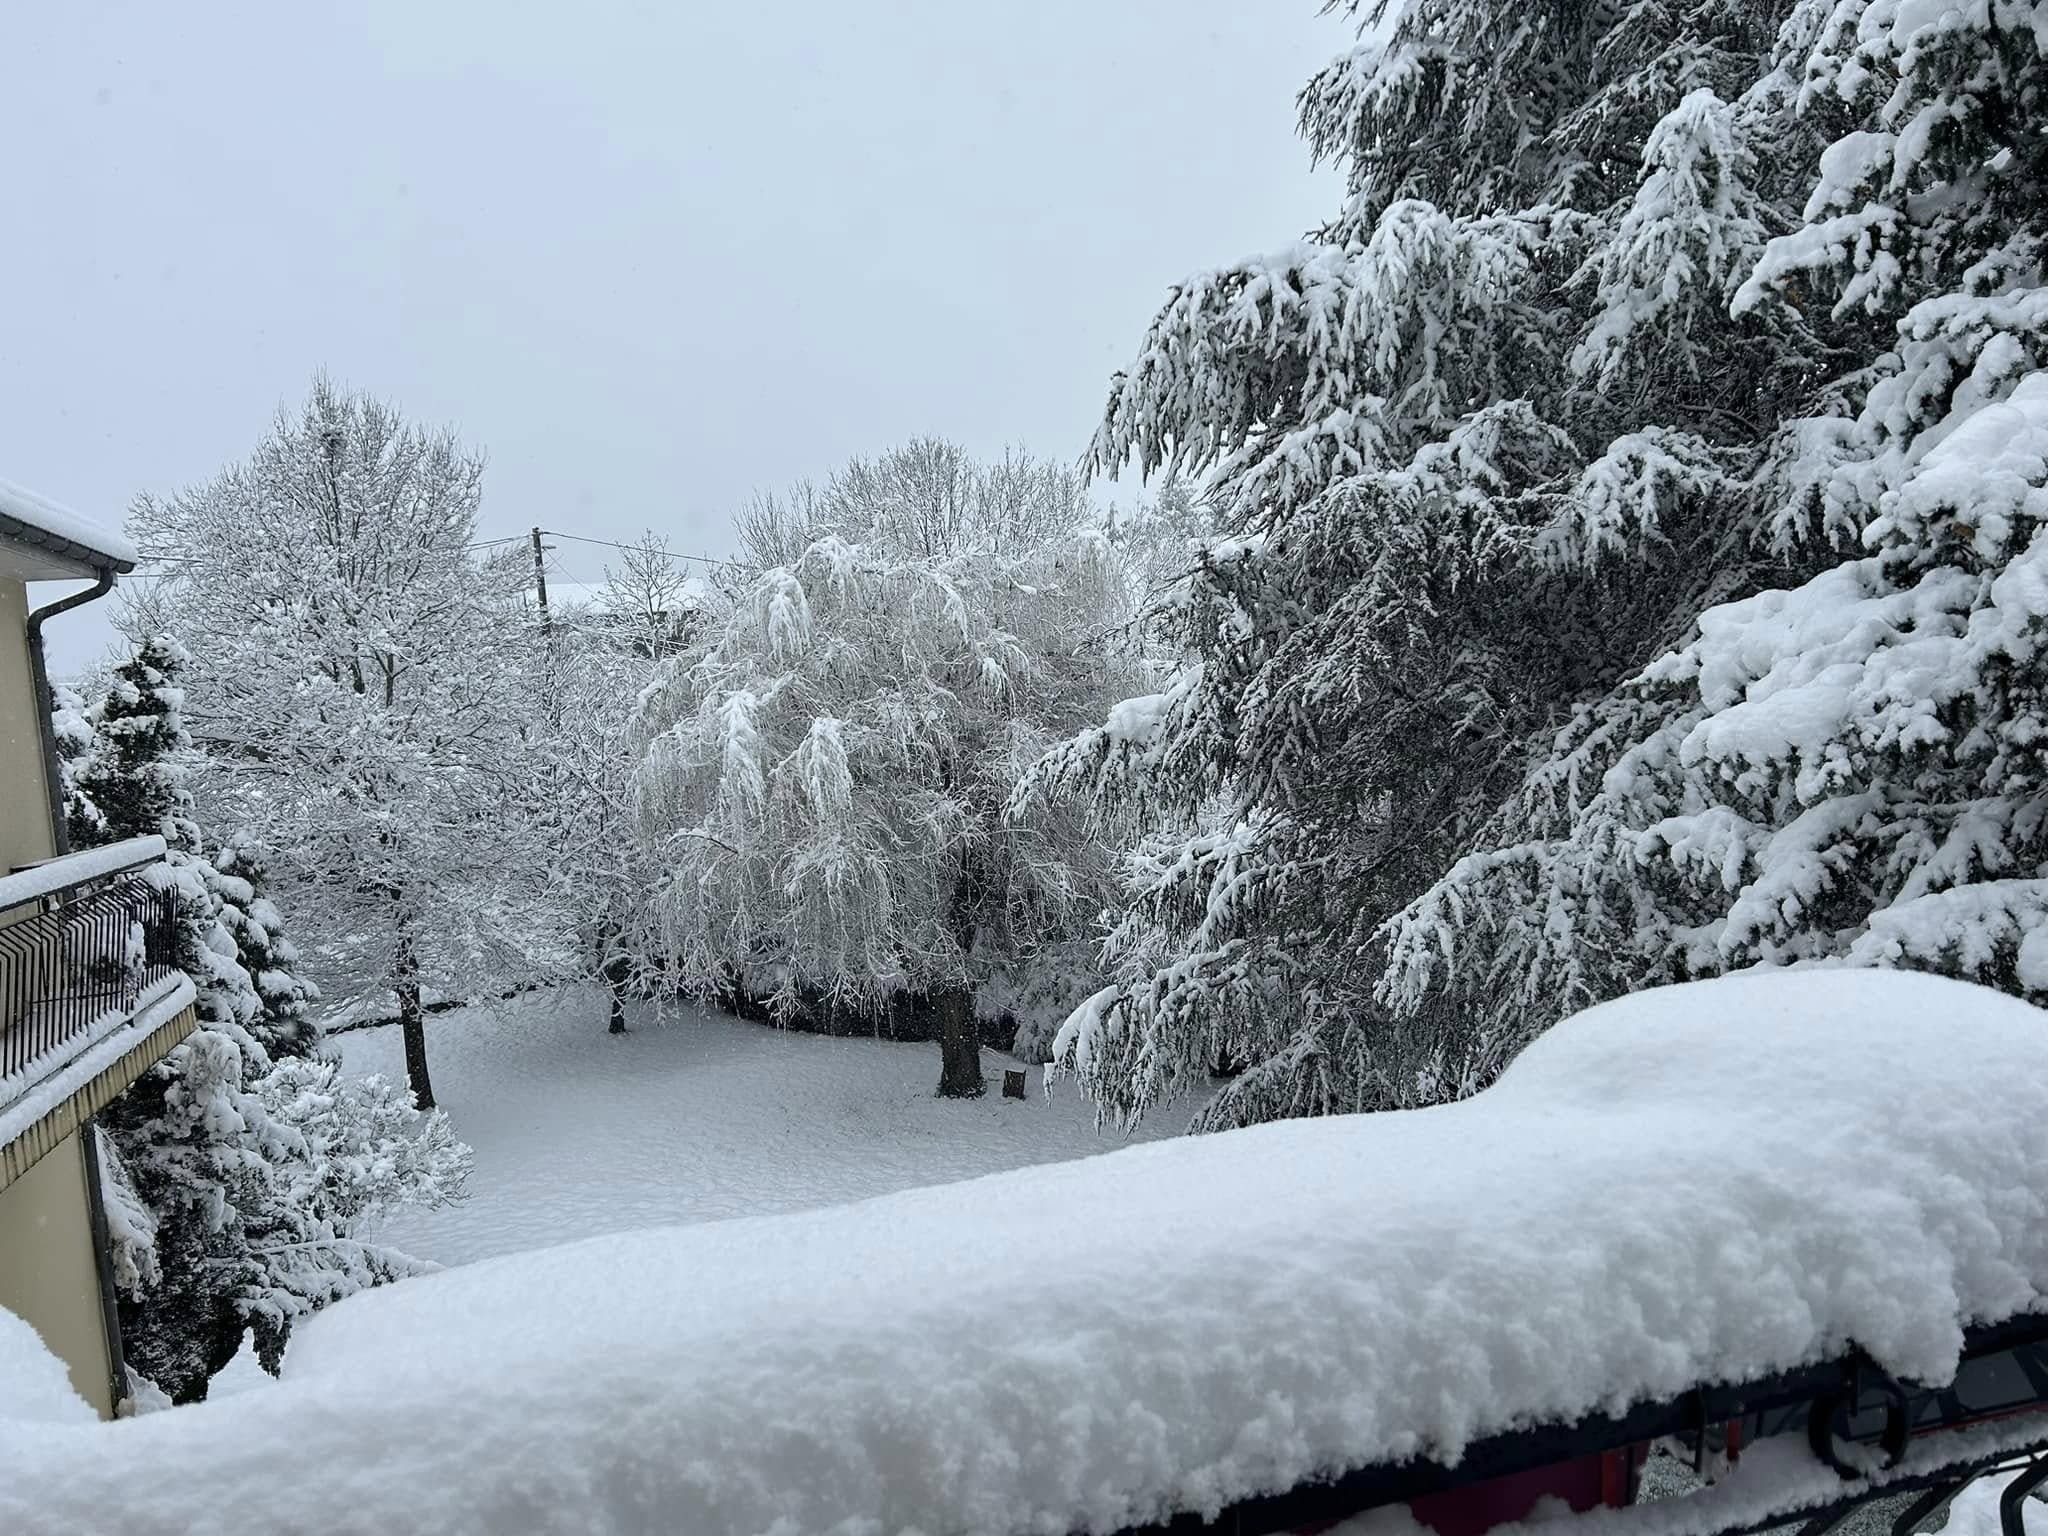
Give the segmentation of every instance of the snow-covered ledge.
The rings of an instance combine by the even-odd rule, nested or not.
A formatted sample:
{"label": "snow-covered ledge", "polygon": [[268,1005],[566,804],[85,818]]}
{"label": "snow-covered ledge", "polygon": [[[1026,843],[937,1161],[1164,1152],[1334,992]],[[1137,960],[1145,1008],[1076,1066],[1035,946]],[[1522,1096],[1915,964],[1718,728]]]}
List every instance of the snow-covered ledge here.
{"label": "snow-covered ledge", "polygon": [[[27,1420],[0,1395],[0,1528],[10,1536],[324,1529],[471,1536],[566,1530],[604,1536],[1113,1531],[1221,1509],[1364,1469],[1425,1459],[1455,1467],[1481,1438],[1684,1398],[1702,1385],[1748,1383],[1858,1350],[1896,1382],[1953,1381],[1967,1328],[2041,1310],[2048,1297],[2048,1015],[2012,997],[1917,972],[1761,971],[1639,993],[1582,1013],[1539,1038],[1483,1094],[1433,1109],[1295,1120],[1147,1145],[834,1207],[594,1237],[361,1291],[295,1328],[280,1383],[116,1425]],[[1676,1499],[1493,1536],[1707,1536],[1824,1504],[1842,1485],[1797,1434],[1765,1440],[1701,1506]],[[1899,1470],[1921,1476],[2048,1439],[2039,1418],[1916,1438]],[[1401,1521],[1351,1527],[1352,1536],[1421,1536]],[[1684,1198],[1666,1198],[1654,1171],[1683,1164]]]}
{"label": "snow-covered ledge", "polygon": [[195,987],[189,976],[177,971],[145,987],[132,1011],[109,1014],[66,1046],[66,1051],[37,1059],[32,1071],[0,1083],[0,1191],[4,1189],[176,1046],[196,1026]]}
{"label": "snow-covered ledge", "polygon": [[137,868],[163,859],[168,851],[164,838],[155,835],[132,838],[98,848],[67,854],[39,862],[0,877],[0,911]]}

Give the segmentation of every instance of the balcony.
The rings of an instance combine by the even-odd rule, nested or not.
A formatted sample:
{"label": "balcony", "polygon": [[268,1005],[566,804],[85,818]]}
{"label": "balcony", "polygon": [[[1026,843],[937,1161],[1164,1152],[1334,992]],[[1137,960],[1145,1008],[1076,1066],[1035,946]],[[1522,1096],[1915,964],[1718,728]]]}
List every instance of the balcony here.
{"label": "balcony", "polygon": [[172,892],[150,875],[166,854],[162,838],[147,837],[42,862],[0,878],[0,1189],[147,1069],[192,1028],[190,981],[176,967],[176,915]]}

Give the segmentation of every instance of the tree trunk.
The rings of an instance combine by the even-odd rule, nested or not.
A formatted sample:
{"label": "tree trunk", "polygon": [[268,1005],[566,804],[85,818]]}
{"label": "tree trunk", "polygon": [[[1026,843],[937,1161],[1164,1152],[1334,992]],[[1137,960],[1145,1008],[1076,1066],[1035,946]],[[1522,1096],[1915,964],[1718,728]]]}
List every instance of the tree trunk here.
{"label": "tree trunk", "polygon": [[598,937],[604,958],[598,964],[598,975],[604,979],[604,994],[610,1003],[610,1023],[605,1034],[625,1034],[627,1030],[627,979],[633,975],[633,957],[618,946],[618,930],[607,922]]}
{"label": "tree trunk", "polygon": [[938,1089],[938,1096],[964,1098],[980,1097],[986,1089],[981,1070],[979,1038],[972,993],[965,988],[947,987],[935,992],[942,1051],[942,1073]]}
{"label": "tree trunk", "polygon": [[401,925],[395,958],[395,986],[408,1082],[418,1109],[428,1110],[436,1106],[428,1070],[423,1011],[418,976],[418,959],[407,930]]}

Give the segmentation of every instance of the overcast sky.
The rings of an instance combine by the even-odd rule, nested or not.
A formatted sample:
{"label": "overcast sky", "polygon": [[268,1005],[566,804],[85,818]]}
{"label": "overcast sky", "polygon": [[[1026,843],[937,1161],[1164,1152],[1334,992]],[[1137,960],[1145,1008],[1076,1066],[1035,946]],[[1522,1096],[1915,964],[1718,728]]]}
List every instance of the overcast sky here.
{"label": "overcast sky", "polygon": [[[79,4],[0,6],[0,141],[10,213],[0,263],[0,476],[110,520],[141,490],[170,491],[236,459],[320,365],[487,451],[487,531],[542,525],[615,538],[656,526],[682,551],[725,552],[730,511],[747,496],[926,432],[993,454],[1009,443],[1070,459],[1084,447],[1113,369],[1129,358],[1166,287],[1185,272],[1286,243],[1336,209],[1335,177],[1310,171],[1292,128],[1293,92],[1351,34],[1309,0],[1044,0],[1007,6],[952,0],[524,4],[498,0]],[[67,672],[105,642],[104,622],[77,617],[52,634],[54,669]],[[556,558],[569,577],[596,579],[606,551],[564,544]]]}

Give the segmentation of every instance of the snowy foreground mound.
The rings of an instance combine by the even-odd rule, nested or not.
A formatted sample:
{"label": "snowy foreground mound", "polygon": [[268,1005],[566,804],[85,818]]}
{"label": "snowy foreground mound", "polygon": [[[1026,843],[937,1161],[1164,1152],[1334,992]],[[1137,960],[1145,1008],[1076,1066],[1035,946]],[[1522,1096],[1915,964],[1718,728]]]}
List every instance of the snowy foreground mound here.
{"label": "snowy foreground mound", "polygon": [[1859,1343],[1900,1376],[1945,1379],[1964,1325],[2036,1307],[2048,1278],[2048,1016],[1988,991],[1914,975],[1823,971],[1741,977],[1645,994],[1577,1017],[1541,1040],[1484,1096],[1434,1111],[1285,1124],[1146,1147],[820,1211],[602,1238],[415,1279],[344,1302],[304,1329],[280,1387],[105,1427],[32,1419],[0,1426],[0,1531],[614,1531],[720,1533],[1098,1531],[1292,1485],[1321,1471],[1426,1452],[1451,1459],[1472,1436],[1788,1367]]}

